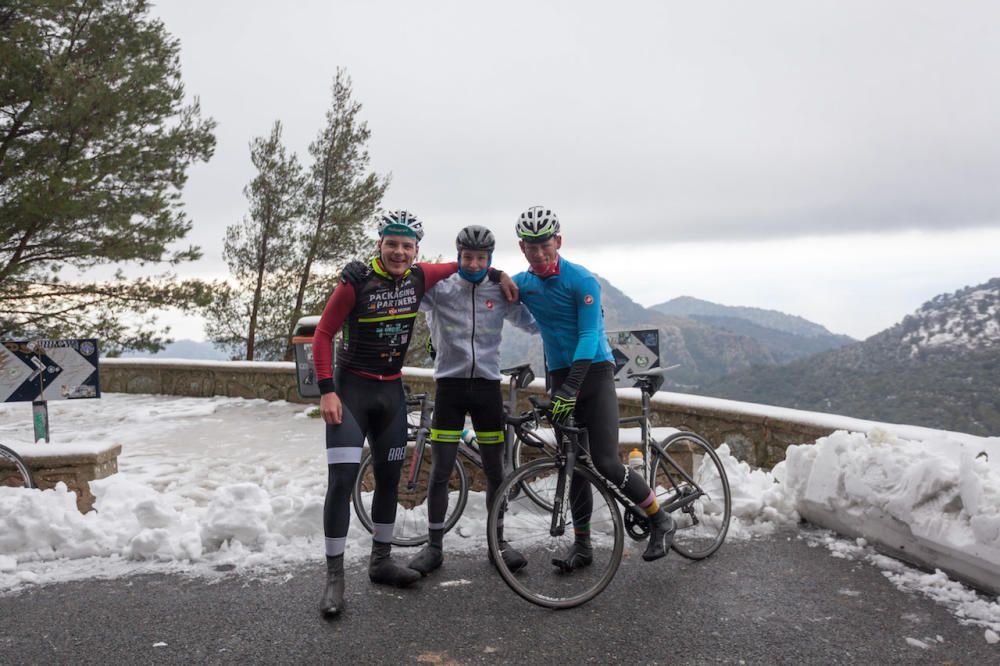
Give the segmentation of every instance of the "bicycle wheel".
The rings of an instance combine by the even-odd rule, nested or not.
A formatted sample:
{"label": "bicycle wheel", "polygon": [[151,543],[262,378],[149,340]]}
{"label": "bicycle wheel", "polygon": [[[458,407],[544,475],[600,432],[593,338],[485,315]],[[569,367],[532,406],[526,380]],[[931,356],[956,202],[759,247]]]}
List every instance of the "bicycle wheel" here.
{"label": "bicycle wheel", "polygon": [[[725,470],[716,452],[707,441],[694,433],[680,432],[669,437],[660,444],[672,461],[666,460],[653,448],[654,474],[650,484],[655,490],[660,506],[667,507],[680,499],[696,496],[693,501],[671,512],[677,526],[672,548],[683,557],[696,560],[708,557],[722,545],[728,531],[731,512],[731,493]],[[684,478],[680,471],[684,471],[693,483]]]}
{"label": "bicycle wheel", "polygon": [[[527,443],[519,437],[515,437],[511,457],[513,472],[535,460],[554,458],[557,452],[557,448],[555,444],[545,439],[543,447]],[[546,511],[552,511],[551,499],[546,497],[545,487],[536,490],[531,483],[525,481],[519,486],[511,487],[515,497],[519,490],[523,490],[528,497]]]}
{"label": "bicycle wheel", "polygon": [[22,458],[14,451],[6,446],[0,445],[0,485],[27,488],[36,488],[33,478],[29,469]]}
{"label": "bicycle wheel", "polygon": [[[411,490],[408,486],[408,481],[414,462],[411,446],[403,463],[397,491],[397,508],[392,543],[398,546],[420,546],[428,541],[428,510],[427,497],[431,466],[431,446],[426,447],[416,484]],[[369,453],[363,458],[353,490],[352,499],[357,517],[368,532],[372,533],[374,528],[371,512],[375,484],[372,457]],[[454,471],[449,481],[449,503],[445,518],[445,531],[452,529],[459,519],[468,501],[468,479],[460,459],[456,458]]]}
{"label": "bicycle wheel", "polygon": [[[524,494],[509,498],[510,489],[517,486],[534,488],[552,507],[562,463],[549,459],[530,463],[514,472],[499,489],[497,496],[506,499],[495,503],[489,514],[487,532],[491,556],[501,576],[511,589],[523,598],[540,606],[556,609],[571,608],[589,601],[606,588],[616,574],[623,553],[624,529],[617,505],[602,481],[589,470],[578,466],[573,473],[585,479],[588,492],[593,501],[593,511],[590,519],[593,560],[589,566],[566,573],[553,565],[553,558],[562,557],[575,539],[567,484],[567,499],[558,518],[563,528],[556,536],[551,531],[553,514]],[[521,553],[527,561],[527,567],[515,573],[508,568],[501,555],[502,540]]]}

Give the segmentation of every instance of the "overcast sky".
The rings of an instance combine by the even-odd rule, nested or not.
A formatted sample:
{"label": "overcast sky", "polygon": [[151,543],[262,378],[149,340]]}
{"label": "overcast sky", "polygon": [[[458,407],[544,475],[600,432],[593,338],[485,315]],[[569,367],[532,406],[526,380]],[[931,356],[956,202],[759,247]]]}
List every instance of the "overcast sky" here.
{"label": "overcast sky", "polygon": [[[199,95],[204,113],[218,120],[217,149],[211,162],[193,168],[183,197],[195,227],[187,240],[203,247],[206,257],[183,274],[222,277],[226,271],[221,255],[224,230],[248,211],[242,188],[253,176],[247,143],[281,119],[289,147],[307,161],[306,147],[321,128],[336,67],[346,67],[370,128],[372,168],[393,177],[384,205],[414,210],[426,223],[422,253],[452,255],[454,234],[467,223],[487,224],[499,235],[497,266],[522,269],[512,230],[519,210],[538,203],[555,209],[563,223],[565,256],[603,275],[644,306],[685,294],[727,304],[772,308],[807,317],[837,332],[864,338],[898,321],[932,296],[1000,276],[1000,2],[513,2],[306,2],[161,0],[153,11],[182,42],[182,73],[189,95]],[[195,325],[172,320],[177,337],[203,337]]]}

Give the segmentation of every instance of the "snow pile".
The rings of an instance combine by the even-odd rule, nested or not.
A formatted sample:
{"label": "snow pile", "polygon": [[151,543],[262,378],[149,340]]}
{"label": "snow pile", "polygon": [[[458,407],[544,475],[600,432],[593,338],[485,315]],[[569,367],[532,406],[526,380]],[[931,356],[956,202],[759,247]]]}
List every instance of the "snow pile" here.
{"label": "snow pile", "polygon": [[[322,553],[322,514],[326,480],[321,421],[305,418],[302,406],[227,398],[202,399],[106,394],[101,400],[50,404],[54,445],[30,444],[30,418],[18,415],[20,404],[0,407],[0,438],[28,457],[61,449],[85,450],[99,443],[123,445],[118,474],[91,483],[96,511],[81,516],[75,505],[75,496],[62,484],[47,491],[0,488],[0,592],[25,585],[93,576],[115,576],[137,571],[168,570],[210,574],[220,568],[244,570],[273,568],[289,563],[314,560]],[[351,537],[363,543],[368,536],[359,528],[352,528]]]}
{"label": "snow pile", "polygon": [[810,521],[849,536],[863,536],[930,567],[939,566],[986,587],[995,587],[1000,579],[1000,439],[984,440],[977,447],[968,442],[955,442],[943,437],[922,441],[906,441],[878,429],[868,434],[837,432],[810,445],[790,446],[786,453],[784,486],[799,513]]}
{"label": "snow pile", "polygon": [[783,484],[785,471],[784,463],[780,463],[771,471],[751,468],[748,464],[733,457],[728,446],[724,443],[716,451],[722,462],[729,481],[732,500],[732,517],[728,538],[743,538],[770,534],[778,526],[798,523],[799,517],[791,495],[787,493]]}

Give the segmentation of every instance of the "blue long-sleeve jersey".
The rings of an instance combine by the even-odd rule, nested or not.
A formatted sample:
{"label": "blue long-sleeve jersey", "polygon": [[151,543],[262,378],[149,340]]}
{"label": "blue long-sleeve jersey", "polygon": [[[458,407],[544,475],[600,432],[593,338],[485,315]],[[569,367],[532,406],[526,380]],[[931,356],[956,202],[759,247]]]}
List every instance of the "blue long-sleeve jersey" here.
{"label": "blue long-sleeve jersey", "polygon": [[520,291],[520,298],[534,317],[541,332],[548,371],[570,367],[574,361],[582,359],[596,362],[613,360],[612,352],[605,333],[598,281],[587,269],[560,257],[558,274],[543,279],[530,272],[519,273],[513,278]]}

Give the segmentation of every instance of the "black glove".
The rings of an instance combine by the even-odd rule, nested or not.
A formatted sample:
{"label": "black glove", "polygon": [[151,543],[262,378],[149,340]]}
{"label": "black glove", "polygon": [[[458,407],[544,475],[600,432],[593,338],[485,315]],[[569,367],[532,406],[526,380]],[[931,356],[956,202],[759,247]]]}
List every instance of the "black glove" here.
{"label": "black glove", "polygon": [[371,265],[355,260],[351,260],[343,269],[341,276],[342,280],[354,286],[356,286],[363,282],[369,275],[371,271]]}
{"label": "black glove", "polygon": [[579,360],[574,361],[566,378],[563,382],[553,393],[550,415],[550,419],[555,423],[563,424],[575,408],[577,395],[591,364],[591,360]]}

